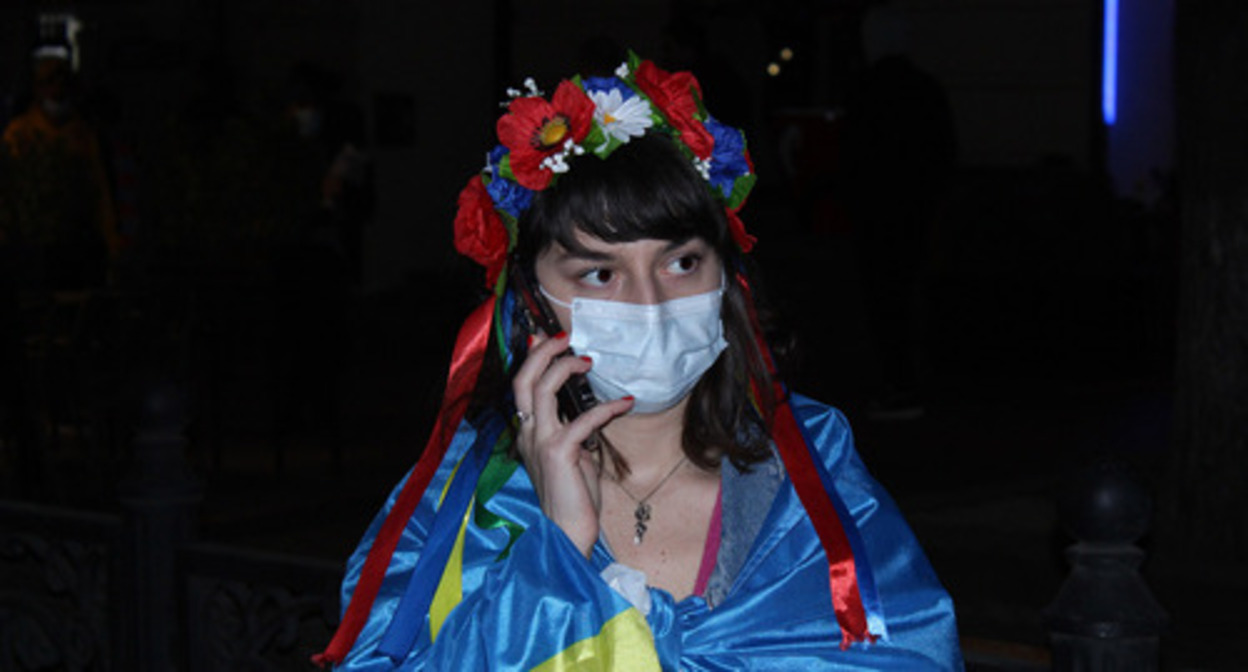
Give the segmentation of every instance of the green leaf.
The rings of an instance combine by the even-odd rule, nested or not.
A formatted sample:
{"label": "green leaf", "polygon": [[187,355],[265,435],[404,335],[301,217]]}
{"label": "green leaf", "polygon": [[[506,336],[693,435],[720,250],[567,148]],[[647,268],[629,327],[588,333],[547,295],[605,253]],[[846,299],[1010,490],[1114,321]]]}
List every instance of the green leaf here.
{"label": "green leaf", "polygon": [[597,156],[604,159],[608,157],[617,149],[627,143],[608,134],[604,131],[600,131],[594,141],[590,142],[588,138],[585,144],[590,147]]}
{"label": "green leaf", "polygon": [[510,165],[510,152],[502,157],[498,165],[498,172],[500,177],[507,180],[515,181],[515,177]]}
{"label": "green leaf", "polygon": [[732,192],[727,200],[726,205],[731,208],[736,209],[744,202],[758,179],[756,173],[750,173],[737,178],[734,182]]}
{"label": "green leaf", "polygon": [[644,60],[630,48],[627,59],[630,73],[630,79],[634,78],[637,68]]}

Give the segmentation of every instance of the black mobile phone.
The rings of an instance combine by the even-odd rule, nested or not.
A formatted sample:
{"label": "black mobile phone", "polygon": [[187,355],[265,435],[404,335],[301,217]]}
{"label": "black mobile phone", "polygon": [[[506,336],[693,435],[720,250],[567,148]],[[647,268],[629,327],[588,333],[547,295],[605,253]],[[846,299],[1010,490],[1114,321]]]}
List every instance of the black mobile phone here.
{"label": "black mobile phone", "polygon": [[[564,331],[548,301],[538,292],[536,280],[532,276],[532,270],[523,267],[514,256],[509,266],[513,269],[511,275],[512,283],[521,304],[524,325],[530,334],[535,333],[539,330],[546,336],[552,336]],[[581,374],[573,374],[557,393],[557,399],[560,415],[566,421],[570,421],[597,404],[597,400],[585,376]],[[572,354],[569,349],[559,356],[567,356]]]}

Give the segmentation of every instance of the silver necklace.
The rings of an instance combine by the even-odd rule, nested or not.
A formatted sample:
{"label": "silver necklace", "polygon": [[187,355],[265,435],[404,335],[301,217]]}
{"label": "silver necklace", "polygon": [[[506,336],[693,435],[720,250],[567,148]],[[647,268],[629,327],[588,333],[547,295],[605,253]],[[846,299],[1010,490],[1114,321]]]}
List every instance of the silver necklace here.
{"label": "silver necklace", "polygon": [[633,545],[640,545],[648,528],[647,523],[651,518],[652,508],[649,501],[687,460],[687,456],[683,456],[662,479],[642,498],[638,498],[626,489],[620,481],[616,480],[616,486],[637,504],[634,514],[635,522],[635,533],[633,539]]}

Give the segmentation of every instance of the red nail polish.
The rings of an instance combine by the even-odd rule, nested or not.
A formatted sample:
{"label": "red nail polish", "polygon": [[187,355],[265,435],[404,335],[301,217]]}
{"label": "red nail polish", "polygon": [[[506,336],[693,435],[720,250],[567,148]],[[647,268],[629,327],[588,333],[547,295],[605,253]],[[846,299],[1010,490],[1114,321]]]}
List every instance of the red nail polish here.
{"label": "red nail polish", "polygon": [[530,348],[531,348],[534,342],[535,338],[533,334],[529,334],[527,338],[527,341],[526,346]]}
{"label": "red nail polish", "polygon": [[592,364],[593,361],[591,357],[587,356],[580,356],[580,360],[581,359],[586,362]]}
{"label": "red nail polish", "polygon": [[623,397],[622,398],[622,399],[631,401],[636,399],[633,395],[627,395]]}
{"label": "red nail polish", "polygon": [[553,337],[556,339],[562,339],[566,337],[567,336],[566,331],[560,331]]}

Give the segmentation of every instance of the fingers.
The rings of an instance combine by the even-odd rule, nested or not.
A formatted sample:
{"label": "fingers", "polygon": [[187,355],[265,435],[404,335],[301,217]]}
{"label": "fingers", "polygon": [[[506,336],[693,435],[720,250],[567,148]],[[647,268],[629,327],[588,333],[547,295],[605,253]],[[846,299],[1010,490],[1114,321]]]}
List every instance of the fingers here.
{"label": "fingers", "polygon": [[615,417],[628,412],[634,404],[631,396],[598,404],[565,424],[559,417],[558,391],[573,375],[584,374],[593,367],[589,358],[559,356],[567,351],[568,340],[565,334],[550,338],[535,337],[531,343],[528,356],[513,380],[513,391],[516,407],[521,416],[518,448],[527,459],[539,445],[544,458],[554,458],[567,463],[575,461],[582,445],[599,429]]}
{"label": "fingers", "polygon": [[587,358],[570,356],[557,358],[552,362],[537,380],[533,388],[534,417],[547,426],[556,427],[559,422],[559,413],[557,393],[562,386],[566,384],[572,375],[586,373],[591,367],[591,361]]}
{"label": "fingers", "polygon": [[634,397],[628,396],[623,398],[601,403],[596,405],[565,426],[567,437],[579,445],[589,438],[595,430],[605,425],[612,419],[629,411],[634,405]]}
{"label": "fingers", "polygon": [[517,410],[530,416],[521,418],[516,445],[525,464],[544,513],[559,526],[587,557],[599,533],[597,515],[601,499],[597,473],[597,455],[581,448],[586,439],[613,418],[630,410],[633,404],[632,397],[599,404],[567,423],[560,421],[557,394],[571,376],[586,373],[593,365],[587,358],[564,356],[568,348],[568,338],[561,334],[550,338],[533,338],[525,361],[513,379],[513,391]]}
{"label": "fingers", "polygon": [[566,350],[568,346],[568,339],[564,333],[549,338],[538,335],[532,337],[525,361],[513,378],[512,385],[516,408],[526,413],[533,413],[534,387],[539,378],[544,374],[555,357]]}

